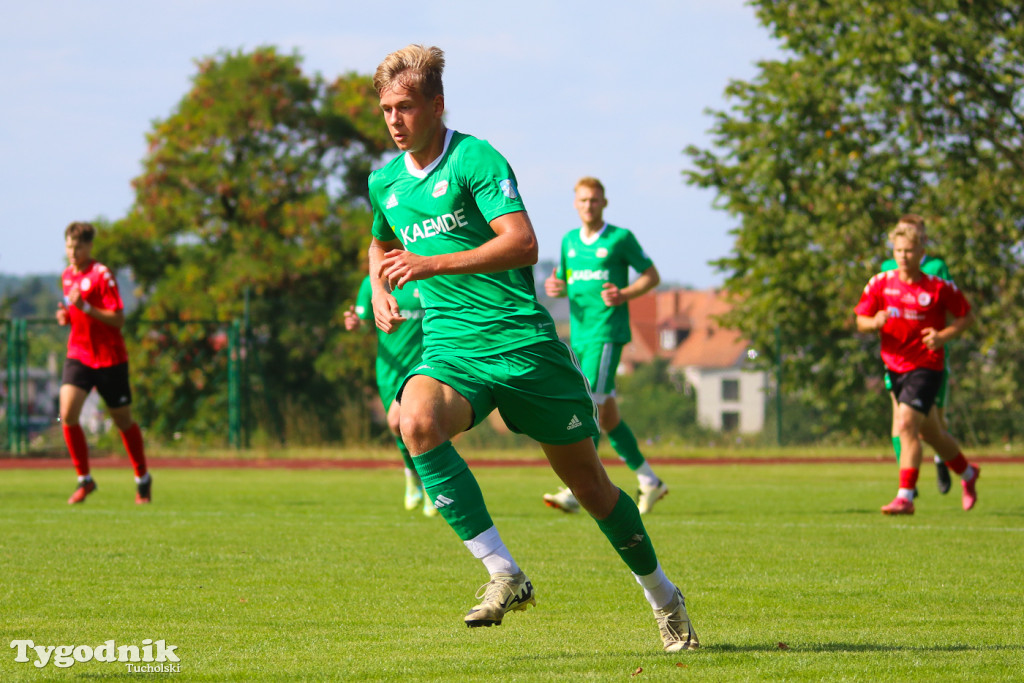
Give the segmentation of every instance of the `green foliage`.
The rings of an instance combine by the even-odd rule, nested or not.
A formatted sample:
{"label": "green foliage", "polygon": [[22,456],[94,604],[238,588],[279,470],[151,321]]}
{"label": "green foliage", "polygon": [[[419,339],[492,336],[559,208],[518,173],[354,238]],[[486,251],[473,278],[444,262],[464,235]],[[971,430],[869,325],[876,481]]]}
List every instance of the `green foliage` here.
{"label": "green foliage", "polygon": [[[388,145],[369,78],[350,73],[332,83],[302,74],[299,56],[283,56],[268,46],[250,52],[222,53],[198,62],[192,86],[168,118],[154,122],[142,174],[133,181],[136,199],[129,213],[99,236],[96,255],[111,267],[131,267],[143,301],[128,329],[143,356],[133,366],[133,379],[140,393],[155,396],[151,427],[166,437],[201,414],[191,375],[204,375],[202,396],[225,389],[216,385],[224,360],[208,353],[211,338],[183,324],[163,328],[159,342],[147,337],[158,321],[203,322],[208,333],[234,318],[249,317],[247,366],[253,370],[253,427],[279,440],[340,439],[342,406],[365,385],[370,348],[354,336],[338,335],[343,307],[353,299],[362,275],[371,217],[364,195],[371,163],[380,157]],[[284,408],[308,415],[316,428],[288,429]],[[168,360],[166,343],[176,350]]]}
{"label": "green foliage", "polygon": [[[1018,2],[977,2],[881,3],[865,0],[789,2],[757,0],[752,5],[786,52],[786,60],[763,62],[753,82],[732,81],[725,92],[734,105],[727,111],[714,112],[713,149],[687,148],[695,168],[685,173],[689,183],[717,191],[718,205],[739,219],[733,253],[717,262],[735,308],[722,322],[743,331],[767,366],[776,363],[774,329],[781,329],[785,374],[783,392],[799,396],[826,432],[841,430],[869,433],[880,429],[872,404],[885,399],[868,386],[881,371],[876,337],[855,333],[852,310],[862,288],[886,256],[886,233],[901,213],[916,212],[927,217],[931,253],[945,257],[957,282],[973,302],[980,323],[955,345],[950,367],[960,380],[961,406],[974,424],[997,425],[989,417],[1015,410],[1024,381],[1024,201],[1019,177],[1024,169],[1024,15]],[[987,430],[977,438],[987,442],[1001,435]]]}
{"label": "green foliage", "polygon": [[617,401],[622,416],[642,445],[646,442],[656,443],[665,441],[684,440],[707,437],[712,434],[697,423],[696,394],[681,377],[670,372],[667,359],[656,359],[648,363],[638,366],[634,373],[617,377]]}

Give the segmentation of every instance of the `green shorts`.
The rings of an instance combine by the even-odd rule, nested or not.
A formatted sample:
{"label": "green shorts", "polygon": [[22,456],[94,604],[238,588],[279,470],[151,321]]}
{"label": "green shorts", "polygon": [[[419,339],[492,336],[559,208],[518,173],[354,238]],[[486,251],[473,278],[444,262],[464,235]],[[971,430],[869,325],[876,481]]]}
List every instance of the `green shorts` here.
{"label": "green shorts", "polygon": [[379,395],[386,411],[389,410],[406,378],[411,367],[398,368],[378,356],[375,366],[376,379]]}
{"label": "green shorts", "polygon": [[[946,404],[948,388],[949,372],[948,368],[944,368],[942,374],[942,381],[934,405],[940,409],[944,409]],[[889,371],[884,372],[884,385],[887,392],[891,393],[892,389],[892,383]]]}
{"label": "green shorts", "polygon": [[588,390],[586,382],[569,349],[561,341],[553,340],[530,345],[504,353],[476,358],[453,356],[441,356],[425,359],[409,374],[429,376],[452,387],[471,404],[473,412],[473,426],[479,424],[496,408],[511,431],[524,434],[543,444],[561,445],[574,443],[598,435],[596,408]]}
{"label": "green shorts", "polygon": [[591,392],[597,404],[603,404],[606,397],[615,396],[615,380],[624,345],[612,342],[597,341],[573,344],[573,350],[578,359],[580,367],[589,384]]}

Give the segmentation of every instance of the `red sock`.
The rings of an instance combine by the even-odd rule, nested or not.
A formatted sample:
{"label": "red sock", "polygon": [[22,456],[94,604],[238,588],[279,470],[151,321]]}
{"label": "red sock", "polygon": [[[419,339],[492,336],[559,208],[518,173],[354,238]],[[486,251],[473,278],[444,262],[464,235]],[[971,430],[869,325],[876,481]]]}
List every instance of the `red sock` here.
{"label": "red sock", "polygon": [[899,469],[899,488],[904,489],[915,489],[920,469],[916,468]]}
{"label": "red sock", "polygon": [[134,470],[135,476],[139,478],[143,477],[147,471],[146,461],[141,431],[137,423],[133,423],[127,430],[121,431],[122,440]]}
{"label": "red sock", "polygon": [[89,463],[89,454],[87,441],[83,430],[80,424],[70,425],[65,423],[63,426],[63,434],[74,468],[79,476],[86,476],[90,474]]}
{"label": "red sock", "polygon": [[959,475],[962,475],[967,468],[969,464],[963,455],[964,454],[958,452],[956,457],[944,463],[954,472]]}

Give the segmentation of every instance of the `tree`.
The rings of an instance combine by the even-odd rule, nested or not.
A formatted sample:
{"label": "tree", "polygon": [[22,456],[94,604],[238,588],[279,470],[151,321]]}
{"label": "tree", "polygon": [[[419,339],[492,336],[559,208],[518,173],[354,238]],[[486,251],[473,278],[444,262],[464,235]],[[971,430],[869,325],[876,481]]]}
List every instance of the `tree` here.
{"label": "tree", "polygon": [[781,43],[786,59],[761,63],[754,81],[732,81],[725,91],[733,107],[714,113],[712,149],[687,148],[694,168],[684,173],[689,183],[717,191],[717,204],[739,219],[733,253],[715,262],[735,307],[723,322],[744,332],[766,365],[776,361],[772,336],[777,325],[782,332],[786,386],[803,394],[824,429],[876,435],[887,406],[868,384],[881,373],[876,338],[854,333],[852,310],[861,289],[887,254],[886,233],[901,213],[914,212],[926,216],[932,252],[946,257],[958,284],[973,302],[981,323],[951,349],[956,405],[966,420],[993,426],[977,438],[990,441],[1014,426],[982,417],[1008,414],[1024,386],[1024,211],[1021,177],[1024,166],[1024,11],[1013,1],[934,0],[923,3],[875,2],[871,0],[753,1],[759,19]]}
{"label": "tree", "polygon": [[254,369],[254,391],[266,400],[258,409],[259,427],[274,438],[313,441],[341,438],[341,412],[346,402],[360,396],[371,349],[363,338],[338,336],[341,309],[352,299],[363,274],[371,217],[365,195],[369,168],[391,146],[377,112],[376,97],[370,78],[350,73],[329,84],[319,75],[304,76],[298,55],[283,56],[270,46],[247,52],[223,53],[199,61],[191,88],[168,118],[154,122],[142,174],[133,181],[135,200],[127,216],[116,222],[97,244],[97,254],[112,267],[130,266],[142,295],[134,326],[134,340],[147,360],[133,370],[145,423],[166,435],[195,424],[197,418],[223,423],[225,357],[222,341],[227,321],[248,314],[251,325],[249,366]]}

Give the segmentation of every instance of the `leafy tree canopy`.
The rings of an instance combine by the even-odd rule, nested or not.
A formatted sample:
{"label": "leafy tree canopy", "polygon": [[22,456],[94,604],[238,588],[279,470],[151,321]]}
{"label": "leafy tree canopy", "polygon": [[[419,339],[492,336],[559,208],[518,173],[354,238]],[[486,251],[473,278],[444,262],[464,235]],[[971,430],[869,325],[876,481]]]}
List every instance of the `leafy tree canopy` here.
{"label": "leafy tree canopy", "polygon": [[724,322],[743,331],[759,350],[765,363],[775,363],[774,328],[782,330],[786,390],[800,392],[817,411],[822,431],[841,429],[877,433],[888,406],[865,387],[881,373],[876,338],[854,333],[852,310],[865,283],[889,254],[885,235],[902,213],[915,212],[927,217],[930,253],[944,257],[978,312],[980,324],[951,348],[961,401],[981,440],[1015,429],[996,415],[1014,406],[1024,384],[1024,196],[1020,180],[1024,165],[1024,23],[1020,4],[1005,0],[983,1],[877,2],[873,0],[753,0],[758,17],[780,43],[786,58],[762,63],[753,81],[732,81],[726,91],[732,107],[713,113],[713,146],[686,150],[694,165],[685,175],[689,183],[717,191],[717,204],[739,219],[733,253],[716,262],[735,307]]}

